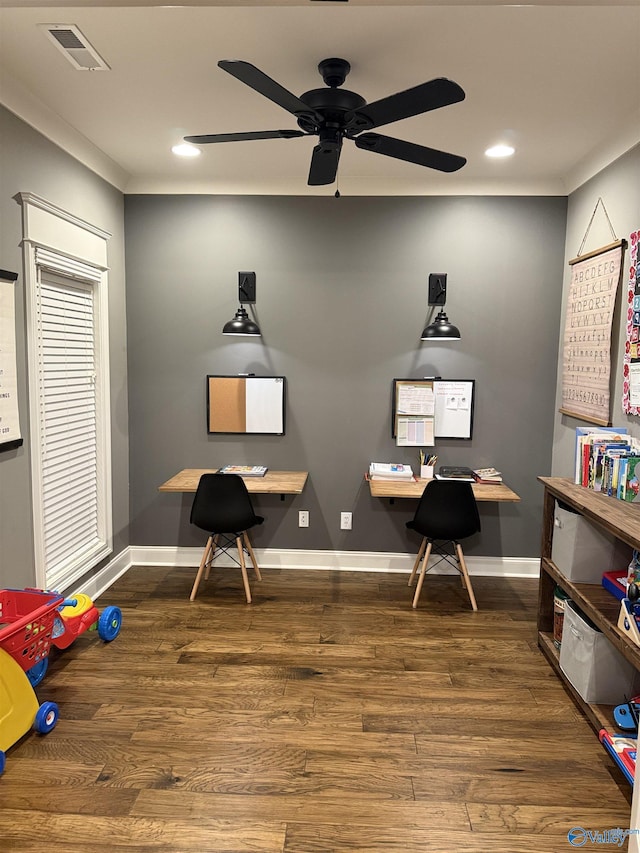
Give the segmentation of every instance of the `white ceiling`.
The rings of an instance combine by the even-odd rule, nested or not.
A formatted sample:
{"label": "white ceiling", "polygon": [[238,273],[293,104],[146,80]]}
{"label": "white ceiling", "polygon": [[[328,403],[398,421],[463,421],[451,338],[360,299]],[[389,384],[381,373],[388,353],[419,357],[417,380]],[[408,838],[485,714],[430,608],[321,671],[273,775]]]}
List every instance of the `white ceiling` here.
{"label": "white ceiling", "polygon": [[[298,128],[293,116],[216,67],[219,59],[242,59],[252,63],[296,95],[324,85],[317,71],[318,61],[335,55],[347,59],[353,68],[344,85],[370,102],[442,75],[457,81],[467,93],[464,102],[383,127],[382,133],[465,156],[469,162],[457,173],[445,174],[358,149],[346,140],[337,174],[342,195],[503,194],[566,194],[640,140],[640,0],[620,4],[560,2],[520,6],[476,2],[439,4],[393,0],[220,2],[202,0],[179,6],[159,5],[151,0],[82,0],[64,5],[43,0],[0,0],[0,102],[123,191],[329,195],[336,187],[308,187],[306,183],[314,137],[219,144],[204,147],[199,159],[177,159],[169,149],[186,134]],[[108,64],[111,71],[76,71],[37,24],[75,24]],[[497,141],[511,141],[517,152],[510,160],[490,161],[482,152]]]}

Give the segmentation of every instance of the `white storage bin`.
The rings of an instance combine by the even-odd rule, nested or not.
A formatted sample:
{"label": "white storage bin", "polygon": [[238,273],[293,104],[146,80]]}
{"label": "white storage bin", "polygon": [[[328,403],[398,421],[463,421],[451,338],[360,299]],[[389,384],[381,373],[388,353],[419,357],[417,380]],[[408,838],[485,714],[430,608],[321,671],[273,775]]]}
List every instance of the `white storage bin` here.
{"label": "white storage bin", "polygon": [[572,510],[566,509],[556,503],[551,556],[553,562],[568,580],[578,583],[586,583],[601,584],[603,573],[627,567],[628,562],[620,565],[620,553],[614,538],[601,531]]}
{"label": "white storage bin", "polygon": [[637,671],[614,647],[606,637],[582,617],[576,610],[573,602],[569,599],[565,604],[564,620],[560,656],[560,668],[585,702],[596,704],[617,704],[637,694],[640,681]]}

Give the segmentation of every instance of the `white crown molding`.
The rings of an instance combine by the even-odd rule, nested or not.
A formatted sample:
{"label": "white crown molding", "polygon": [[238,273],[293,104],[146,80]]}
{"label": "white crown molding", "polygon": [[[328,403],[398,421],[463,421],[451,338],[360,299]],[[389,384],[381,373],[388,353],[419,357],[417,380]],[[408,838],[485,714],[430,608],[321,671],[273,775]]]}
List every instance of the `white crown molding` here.
{"label": "white crown molding", "polygon": [[56,113],[34,96],[16,80],[3,70],[2,77],[1,104],[48,139],[117,189],[123,192],[129,179],[129,174],[89,140],[66,122]]}
{"label": "white crown molding", "polygon": [[[255,195],[294,196],[326,196],[326,187],[301,186],[299,181],[279,181],[265,184],[231,182],[227,183],[156,178],[152,179],[133,177],[98,148],[8,74],[3,72],[1,104],[71,156],[123,193],[134,194]],[[430,175],[428,182],[382,178],[343,178],[339,189],[343,196],[363,197],[422,196],[547,196],[568,195],[640,142],[640,110],[629,118],[628,126],[586,157],[564,177],[525,181],[491,181],[470,179],[452,188],[451,183],[437,175]]]}
{"label": "white crown molding", "polygon": [[630,112],[630,117],[627,127],[619,130],[599,148],[591,152],[576,165],[565,177],[563,194],[569,195],[620,157],[640,143],[640,109]]}

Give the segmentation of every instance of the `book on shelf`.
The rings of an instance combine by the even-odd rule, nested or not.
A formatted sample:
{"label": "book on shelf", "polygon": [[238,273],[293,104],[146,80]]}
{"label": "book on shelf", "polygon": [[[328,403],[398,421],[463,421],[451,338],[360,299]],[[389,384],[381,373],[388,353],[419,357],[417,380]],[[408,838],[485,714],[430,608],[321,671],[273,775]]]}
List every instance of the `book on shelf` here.
{"label": "book on shelf", "polygon": [[476,482],[473,470],[464,466],[441,466],[435,475],[436,479],[443,480],[455,480],[467,482]]}
{"label": "book on shelf", "polygon": [[502,483],[502,474],[493,467],[487,467],[485,468],[473,469],[473,475],[476,482],[488,484],[498,483]]}
{"label": "book on shelf", "polygon": [[369,478],[373,480],[402,481],[407,481],[415,479],[410,465],[397,463],[377,463],[371,462],[369,468]]}
{"label": "book on shelf", "polygon": [[219,473],[228,474],[236,474],[245,477],[262,477],[267,473],[268,468],[264,466],[238,465],[226,465],[219,469]]}
{"label": "book on shelf", "polygon": [[580,485],[627,502],[640,502],[640,439],[629,435],[626,428],[594,428],[578,427],[576,431],[575,482]]}
{"label": "book on shelf", "polygon": [[594,444],[600,445],[611,443],[624,444],[627,439],[628,428],[620,427],[576,427],[575,454],[575,470],[574,483],[589,486],[590,462]]}
{"label": "book on shelf", "polygon": [[620,499],[627,502],[640,502],[640,452],[635,452],[631,451],[627,456],[619,458],[619,466],[617,492],[616,496]]}

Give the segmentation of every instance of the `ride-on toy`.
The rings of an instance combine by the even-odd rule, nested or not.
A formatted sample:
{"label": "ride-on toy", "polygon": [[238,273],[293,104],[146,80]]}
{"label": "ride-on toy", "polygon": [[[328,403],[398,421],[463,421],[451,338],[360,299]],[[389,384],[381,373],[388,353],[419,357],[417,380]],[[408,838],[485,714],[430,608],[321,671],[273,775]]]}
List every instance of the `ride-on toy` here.
{"label": "ride-on toy", "polygon": [[51,645],[64,650],[84,631],[97,628],[100,638],[106,642],[116,639],[121,627],[121,610],[117,607],[109,606],[100,614],[91,599],[82,593],[69,600],[56,593],[33,588],[21,590],[0,590],[0,775],[4,768],[6,750],[24,735],[32,726],[40,733],[47,733],[57,724],[58,708],[52,701],[39,704],[33,688],[43,679],[47,669]]}

